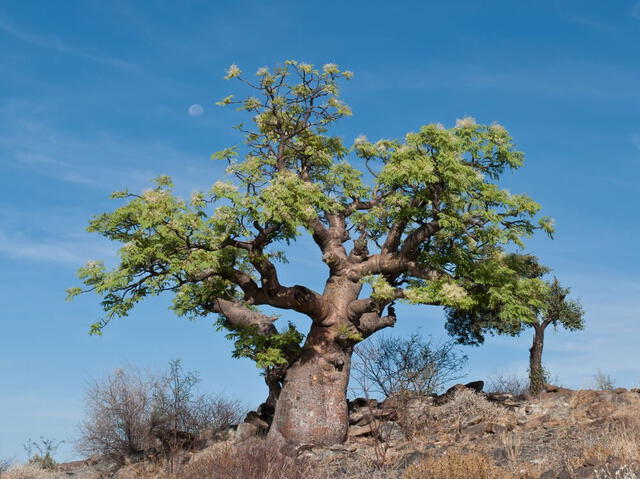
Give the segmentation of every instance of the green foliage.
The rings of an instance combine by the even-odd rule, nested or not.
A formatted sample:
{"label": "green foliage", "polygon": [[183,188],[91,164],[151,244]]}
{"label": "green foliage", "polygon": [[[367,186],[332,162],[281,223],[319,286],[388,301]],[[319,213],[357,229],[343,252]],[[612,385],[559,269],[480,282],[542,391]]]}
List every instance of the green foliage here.
{"label": "green foliage", "polygon": [[371,285],[372,291],[371,298],[377,301],[383,302],[392,300],[395,295],[395,288],[391,285],[388,282],[382,275],[373,275],[362,278],[362,282]]}
{"label": "green foliage", "polygon": [[511,254],[497,256],[474,270],[474,282],[469,288],[477,302],[468,309],[452,306],[447,308],[447,330],[463,344],[479,344],[483,342],[485,334],[505,334],[513,336],[518,335],[526,328],[534,324],[561,326],[568,330],[578,330],[584,327],[584,312],[579,302],[568,298],[570,290],[562,287],[556,277],[550,281],[545,281],[544,276],[551,270],[540,264],[535,256]]}
{"label": "green foliage", "polygon": [[[290,363],[298,357],[301,351],[301,345],[304,335],[297,330],[293,324],[289,323],[286,332],[265,335],[259,332],[257,326],[249,326],[231,329],[225,336],[234,342],[233,357],[242,357],[252,359],[259,368],[265,368],[278,366]],[[224,317],[218,320],[218,328],[230,329]]]}
{"label": "green foliage", "polygon": [[[213,160],[227,162],[227,179],[216,181],[207,192],[195,192],[188,201],[173,195],[171,178],[159,176],[154,187],[136,195],[125,190],[112,194],[119,207],[94,217],[88,229],[120,244],[118,265],[111,269],[94,260],[78,271],[84,287],[68,289],[69,299],[86,290],[100,294],[105,316],[91,326],[91,334],[98,334],[114,318],[127,316],[135,305],[144,298],[168,292],[173,295],[173,309],[178,315],[194,318],[209,314],[216,300],[222,299],[243,305],[262,304],[249,301],[237,278],[261,280],[273,260],[286,261],[286,254],[275,247],[288,244],[333,214],[344,214],[345,230],[366,232],[368,245],[381,245],[395,224],[405,225],[405,240],[430,225],[434,232],[415,243],[407,254],[414,266],[395,275],[374,275],[366,280],[373,286],[373,299],[381,304],[391,301],[399,284],[405,286],[405,300],[415,304],[435,304],[465,312],[489,304],[496,327],[515,333],[521,325],[513,317],[533,321],[543,302],[539,293],[546,288],[538,277],[522,278],[514,262],[502,252],[507,248],[520,245],[537,230],[553,233],[552,220],[537,217],[540,206],[528,196],[513,194],[497,185],[501,173],[523,165],[523,153],[517,150],[507,130],[498,124],[482,125],[467,117],[448,129],[439,124],[427,124],[399,139],[382,139],[374,143],[361,136],[349,147],[329,130],[334,122],[352,113],[340,98],[339,83],[354,76],[331,62],[320,68],[290,60],[275,69],[259,68],[255,80],[247,80],[238,65],[230,65],[226,77],[241,82],[253,92],[245,98],[228,95],[218,104],[231,105],[247,113],[251,121],[235,127],[244,137],[244,145],[227,148],[212,155]],[[254,329],[233,328],[227,335],[236,343],[236,356],[250,357],[263,367],[282,364],[299,351],[302,334],[290,325],[287,332],[265,335]],[[426,277],[415,271],[430,271]]]}
{"label": "green foliage", "polygon": [[352,326],[344,324],[338,326],[337,330],[337,334],[343,341],[347,340],[352,341],[356,343],[364,340],[362,335]]}
{"label": "green foliage", "polygon": [[544,390],[544,386],[550,381],[550,373],[546,368],[542,367],[542,368],[529,369],[529,391],[532,395],[536,396]]}

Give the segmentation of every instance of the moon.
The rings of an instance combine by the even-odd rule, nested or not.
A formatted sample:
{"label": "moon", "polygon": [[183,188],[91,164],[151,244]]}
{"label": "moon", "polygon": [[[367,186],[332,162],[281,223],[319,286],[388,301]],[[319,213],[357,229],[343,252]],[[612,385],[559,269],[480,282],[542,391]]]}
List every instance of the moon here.
{"label": "moon", "polygon": [[189,107],[188,111],[189,115],[194,117],[201,116],[204,112],[204,108],[199,104],[194,104]]}

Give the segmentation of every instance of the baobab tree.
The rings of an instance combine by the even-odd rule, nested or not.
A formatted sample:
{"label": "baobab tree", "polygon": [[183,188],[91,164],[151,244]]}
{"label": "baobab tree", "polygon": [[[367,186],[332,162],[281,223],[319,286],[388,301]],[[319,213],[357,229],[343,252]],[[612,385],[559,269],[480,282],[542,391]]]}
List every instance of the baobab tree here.
{"label": "baobab tree", "polygon": [[[501,304],[490,301],[490,298],[480,299],[482,292],[478,290],[476,305],[465,309],[448,307],[446,328],[460,343],[476,345],[483,343],[485,334],[504,334],[514,336],[520,335],[525,329],[533,329],[532,345],[529,351],[529,392],[535,396],[541,392],[548,378],[548,374],[543,366],[542,358],[546,328],[551,325],[571,331],[584,329],[584,311],[579,301],[569,298],[570,289],[562,286],[556,277],[542,283],[528,282],[534,288],[526,293],[532,300],[529,306],[531,314],[524,316],[513,316],[509,319],[500,314]],[[541,279],[552,270],[540,264],[536,257],[529,255],[519,255],[511,254],[504,259],[510,265],[508,274],[512,275],[512,281]]]}
{"label": "baobab tree", "polygon": [[[240,80],[254,95],[238,100],[228,95],[219,104],[235,105],[249,114],[252,121],[237,127],[244,136],[244,145],[223,150],[212,157],[229,163],[227,179],[216,181],[209,192],[193,194],[189,201],[173,196],[169,177],[158,178],[156,187],[137,194],[124,191],[113,194],[122,203],[114,211],[94,217],[88,229],[122,244],[119,265],[109,271],[99,262],[91,262],[78,272],[86,287],[70,289],[71,296],[90,289],[101,295],[106,316],[91,327],[98,334],[111,319],[127,315],[135,304],[147,296],[171,292],[175,313],[191,316],[219,315],[219,326],[227,329],[236,346],[236,355],[251,357],[274,374],[267,374],[276,410],[269,437],[296,443],[332,444],[344,441],[348,428],[346,395],[353,346],[377,331],[395,325],[394,302],[455,307],[463,310],[476,304],[474,285],[501,305],[501,315],[532,315],[524,298],[532,280],[512,282],[506,274],[503,250],[539,230],[552,231],[551,221],[537,217],[540,207],[533,199],[501,189],[496,182],[505,170],[521,167],[524,155],[515,149],[507,130],[498,124],[482,125],[467,117],[450,128],[431,123],[401,138],[371,142],[361,135],[350,148],[329,131],[335,121],[352,113],[339,98],[338,83],[353,76],[332,63],[317,69],[310,65],[289,60],[276,69],[259,68],[254,81],[246,78],[235,64],[228,69],[226,78]],[[281,283],[277,262],[286,258],[287,245],[304,235],[311,236],[328,271],[324,291]],[[261,305],[288,310],[307,319],[310,325],[304,336],[293,324],[279,332],[273,317],[258,310]]]}

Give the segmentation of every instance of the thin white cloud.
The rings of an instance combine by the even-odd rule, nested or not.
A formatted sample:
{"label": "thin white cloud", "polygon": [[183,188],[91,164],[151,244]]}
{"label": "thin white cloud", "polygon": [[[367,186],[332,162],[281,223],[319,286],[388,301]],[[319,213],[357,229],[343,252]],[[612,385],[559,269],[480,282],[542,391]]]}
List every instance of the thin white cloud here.
{"label": "thin white cloud", "polygon": [[572,22],[586,27],[593,30],[599,31],[605,33],[619,33],[622,29],[601,22],[599,21],[583,17],[574,17],[569,20]]}
{"label": "thin white cloud", "polygon": [[[81,138],[57,130],[47,124],[14,118],[11,131],[5,131],[0,134],[0,153],[12,167],[26,168],[37,174],[44,175],[65,182],[92,186],[107,191],[112,191],[126,187],[137,190],[150,186],[152,179],[162,174],[172,175],[178,186],[206,188],[215,181],[215,166],[204,154],[201,158],[191,154],[184,154],[171,146],[163,143],[132,140],[115,136],[109,133],[101,133],[89,138],[85,136]],[[209,182],[203,183],[206,178]]]}
{"label": "thin white cloud", "polygon": [[82,241],[56,238],[34,239],[23,235],[9,234],[0,230],[0,255],[13,259],[28,260],[39,262],[70,264],[77,267],[81,266],[89,260],[114,256],[114,249],[110,249],[98,242],[86,240]]}
{"label": "thin white cloud", "polygon": [[497,64],[493,65],[444,63],[436,62],[412,70],[400,65],[387,68],[385,76],[376,70],[364,71],[358,76],[363,79],[363,89],[367,91],[394,90],[402,89],[413,90],[446,87],[525,93],[529,95],[539,95],[551,98],[581,98],[604,101],[640,101],[637,85],[638,69],[631,65],[588,60],[564,59],[542,63],[534,68],[529,66]]}
{"label": "thin white cloud", "polygon": [[16,39],[39,47],[82,58],[95,62],[122,69],[138,69],[138,66],[130,62],[115,58],[94,55],[76,47],[67,44],[55,37],[42,35],[26,31],[11,24],[5,19],[0,18],[0,30]]}

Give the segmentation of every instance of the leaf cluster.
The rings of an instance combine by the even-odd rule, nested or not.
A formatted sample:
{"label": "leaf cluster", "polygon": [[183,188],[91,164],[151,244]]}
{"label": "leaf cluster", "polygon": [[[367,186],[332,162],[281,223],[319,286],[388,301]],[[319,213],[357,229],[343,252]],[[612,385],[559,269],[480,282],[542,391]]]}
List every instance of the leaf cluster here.
{"label": "leaf cluster", "polygon": [[228,330],[226,338],[233,341],[234,345],[233,357],[240,358],[248,358],[254,361],[258,367],[263,369],[292,363],[301,353],[304,335],[298,331],[293,323],[289,323],[286,331],[267,335],[260,332],[256,326],[237,327],[231,328],[225,318],[221,317],[218,321],[218,328]]}
{"label": "leaf cluster", "polygon": [[[493,278],[487,282],[479,278],[469,289],[474,290],[477,301],[475,305],[466,309],[454,307],[446,307],[447,319],[446,328],[461,344],[481,344],[486,334],[504,334],[514,336],[519,335],[524,329],[537,325],[545,328],[549,325],[560,326],[568,330],[578,330],[584,328],[584,312],[579,301],[569,298],[570,289],[563,287],[555,276],[551,281],[543,279],[551,270],[540,264],[537,258],[531,255],[511,254],[499,257],[499,261],[487,264],[488,268],[484,272]],[[499,281],[495,281],[495,276],[501,277]]]}

